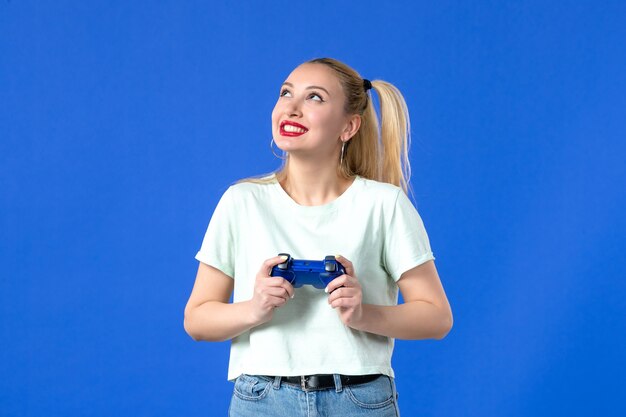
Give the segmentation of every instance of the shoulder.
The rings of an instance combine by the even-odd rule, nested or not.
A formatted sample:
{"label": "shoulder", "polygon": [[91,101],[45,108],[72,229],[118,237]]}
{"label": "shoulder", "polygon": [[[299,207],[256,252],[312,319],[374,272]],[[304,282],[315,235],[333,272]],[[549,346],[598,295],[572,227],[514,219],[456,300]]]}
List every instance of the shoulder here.
{"label": "shoulder", "polygon": [[404,194],[403,190],[399,187],[395,185],[387,183],[369,179],[360,176],[357,180],[361,181],[361,194],[374,199],[380,202],[389,202],[393,204],[401,194]]}
{"label": "shoulder", "polygon": [[240,180],[230,186],[225,193],[231,199],[238,200],[265,196],[275,188],[276,180],[274,174],[264,176],[247,178]]}
{"label": "shoulder", "polygon": [[409,196],[401,187],[387,183],[363,178],[359,178],[362,182],[359,192],[361,203],[368,204],[379,208],[385,213],[394,213],[398,211],[407,212],[416,212],[417,208],[415,204]]}

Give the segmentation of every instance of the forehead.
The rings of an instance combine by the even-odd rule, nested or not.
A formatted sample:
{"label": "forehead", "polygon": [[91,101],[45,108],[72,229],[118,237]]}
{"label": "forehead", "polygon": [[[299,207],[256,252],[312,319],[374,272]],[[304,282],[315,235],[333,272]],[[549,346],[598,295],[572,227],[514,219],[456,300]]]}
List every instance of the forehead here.
{"label": "forehead", "polygon": [[340,82],[333,70],[325,65],[316,63],[314,64],[303,64],[294,69],[285,81],[300,87],[305,88],[311,85],[320,86],[325,88],[331,92],[340,92],[342,89]]}

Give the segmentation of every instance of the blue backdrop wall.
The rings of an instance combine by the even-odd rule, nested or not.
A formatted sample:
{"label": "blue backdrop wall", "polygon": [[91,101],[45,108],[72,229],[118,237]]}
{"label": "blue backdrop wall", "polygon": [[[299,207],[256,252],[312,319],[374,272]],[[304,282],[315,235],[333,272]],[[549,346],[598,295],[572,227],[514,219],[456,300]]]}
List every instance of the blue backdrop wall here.
{"label": "blue backdrop wall", "polygon": [[403,416],[551,416],[626,415],[626,405],[618,399],[626,384],[625,334],[626,164],[626,3],[621,1],[311,2],[43,1],[0,0],[0,416],[179,416],[226,415],[232,385],[226,379],[229,343],[194,343],[183,330],[183,309],[196,275],[195,255],[220,194],[236,179],[272,170],[279,165],[269,149],[271,111],[281,83],[296,64],[316,56],[332,56],[350,63],[365,77],[392,81],[406,95],[413,122],[411,155],[415,201],[430,236],[436,262],[455,314],[455,327],[444,341],[398,341],[394,361]]}

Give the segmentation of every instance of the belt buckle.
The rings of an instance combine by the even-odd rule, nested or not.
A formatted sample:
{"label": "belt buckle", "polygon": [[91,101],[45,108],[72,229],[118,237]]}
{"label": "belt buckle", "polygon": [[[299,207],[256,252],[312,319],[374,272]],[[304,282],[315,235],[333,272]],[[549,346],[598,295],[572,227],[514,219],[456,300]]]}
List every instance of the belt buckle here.
{"label": "belt buckle", "polygon": [[306,377],[307,376],[302,375],[300,378],[301,378],[301,387],[303,391],[305,391],[307,390],[307,386],[306,386],[308,381]]}

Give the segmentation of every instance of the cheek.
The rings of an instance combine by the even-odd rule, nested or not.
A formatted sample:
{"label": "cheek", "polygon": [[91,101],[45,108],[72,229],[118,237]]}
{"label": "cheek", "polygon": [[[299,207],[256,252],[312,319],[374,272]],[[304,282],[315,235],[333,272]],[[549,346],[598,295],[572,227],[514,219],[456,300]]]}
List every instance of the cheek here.
{"label": "cheek", "polygon": [[339,133],[343,124],[343,120],[335,115],[337,114],[322,112],[311,114],[309,118],[311,122],[320,127],[329,134],[335,135],[335,134],[339,135]]}
{"label": "cheek", "polygon": [[281,114],[278,105],[275,105],[274,109],[273,109],[271,114],[272,128],[277,124]]}
{"label": "cheek", "polygon": [[316,125],[323,126],[327,127],[334,124],[333,117],[332,113],[318,109],[314,108],[307,113],[307,117],[311,123],[315,123]]}

